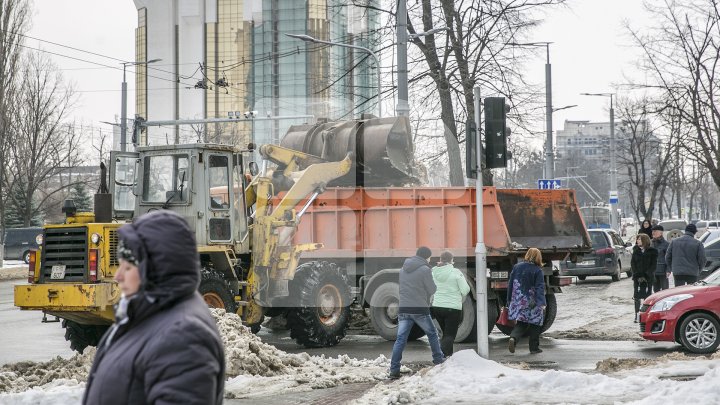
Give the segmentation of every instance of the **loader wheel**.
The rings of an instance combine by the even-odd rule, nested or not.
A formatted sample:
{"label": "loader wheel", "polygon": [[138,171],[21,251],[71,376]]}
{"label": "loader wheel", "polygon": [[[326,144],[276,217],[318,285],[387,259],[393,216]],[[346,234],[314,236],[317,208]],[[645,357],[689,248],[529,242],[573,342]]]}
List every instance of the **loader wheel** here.
{"label": "loader wheel", "polygon": [[235,313],[237,309],[234,297],[228,285],[220,273],[203,269],[201,272],[201,281],[198,290],[206,304],[211,308],[218,308],[223,309],[229,313]]}
{"label": "loader wheel", "polygon": [[309,262],[298,267],[290,287],[290,300],[293,306],[288,310],[287,326],[290,331],[290,335],[297,343],[309,348],[334,346],[345,337],[351,316],[349,283],[346,276],[335,264],[327,262]]}
{"label": "loader wheel", "polygon": [[97,346],[102,337],[109,327],[108,325],[84,325],[68,320],[62,320],[62,327],[65,328],[65,337],[66,341],[70,341],[70,348],[82,354],[84,350],[87,346]]}
{"label": "loader wheel", "polygon": [[[541,332],[547,331],[552,325],[556,317],[557,311],[557,302],[554,294],[546,294],[546,311],[544,321]],[[500,331],[509,336],[513,328],[511,327],[500,325],[499,324],[495,326],[497,326]]]}

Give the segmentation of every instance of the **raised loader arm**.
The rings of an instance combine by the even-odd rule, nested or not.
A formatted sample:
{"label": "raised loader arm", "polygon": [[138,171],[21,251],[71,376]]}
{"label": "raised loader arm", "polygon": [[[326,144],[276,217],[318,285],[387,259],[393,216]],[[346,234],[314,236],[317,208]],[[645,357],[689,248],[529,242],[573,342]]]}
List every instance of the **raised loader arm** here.
{"label": "raised loader arm", "polygon": [[[254,189],[255,218],[252,228],[252,243],[253,249],[251,267],[248,278],[249,300],[245,317],[248,324],[255,324],[262,319],[262,306],[270,306],[274,297],[288,296],[288,281],[293,279],[300,254],[304,251],[317,249],[323,246],[315,243],[292,245],[292,238],[297,228],[304,209],[298,214],[294,208],[303,200],[310,197],[307,206],[323,191],[329,182],[348,173],[352,163],[352,154],[348,154],[342,161],[328,162],[315,156],[274,145],[265,145],[259,150],[263,157],[278,164],[278,169],[271,175],[262,175],[255,178],[251,185]],[[279,179],[285,180],[283,184],[293,183],[281,201],[274,207],[270,201],[277,192],[273,180],[277,184]]]}

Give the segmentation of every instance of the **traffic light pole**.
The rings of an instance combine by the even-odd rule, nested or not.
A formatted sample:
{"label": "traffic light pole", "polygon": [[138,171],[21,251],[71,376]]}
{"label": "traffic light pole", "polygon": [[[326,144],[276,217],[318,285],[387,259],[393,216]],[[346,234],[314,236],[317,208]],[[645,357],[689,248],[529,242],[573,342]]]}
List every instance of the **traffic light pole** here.
{"label": "traffic light pole", "polygon": [[487,303],[487,280],[486,247],[484,242],[483,197],[482,158],[480,137],[481,119],[481,98],[480,87],[474,87],[476,132],[477,139],[476,148],[477,163],[476,168],[477,175],[476,180],[476,215],[477,219],[476,228],[477,241],[475,251],[475,264],[476,272],[475,277],[476,285],[477,331],[478,355],[489,360],[488,324]]}

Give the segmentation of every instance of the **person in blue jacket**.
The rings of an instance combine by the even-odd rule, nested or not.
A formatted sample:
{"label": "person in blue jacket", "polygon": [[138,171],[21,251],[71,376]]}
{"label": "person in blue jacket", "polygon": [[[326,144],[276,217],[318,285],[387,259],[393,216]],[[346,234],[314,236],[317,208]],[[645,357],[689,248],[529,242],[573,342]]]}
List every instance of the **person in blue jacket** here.
{"label": "person in blue jacket", "polygon": [[440,256],[440,261],[437,266],[432,269],[432,276],[437,288],[433,298],[431,312],[433,316],[437,321],[443,333],[440,342],[443,354],[447,357],[453,354],[453,345],[458,329],[463,317],[462,310],[464,300],[470,289],[464,274],[458,269],[454,267],[454,257],[451,252],[445,251]]}
{"label": "person in blue jacket", "polygon": [[542,254],[537,248],[529,248],[523,260],[514,266],[510,275],[507,290],[507,301],[508,319],[517,321],[509,339],[508,348],[510,352],[514,353],[516,344],[521,337],[529,333],[529,347],[531,355],[543,352],[539,347],[539,337],[541,333],[546,305],[544,276],[541,268],[542,264]]}

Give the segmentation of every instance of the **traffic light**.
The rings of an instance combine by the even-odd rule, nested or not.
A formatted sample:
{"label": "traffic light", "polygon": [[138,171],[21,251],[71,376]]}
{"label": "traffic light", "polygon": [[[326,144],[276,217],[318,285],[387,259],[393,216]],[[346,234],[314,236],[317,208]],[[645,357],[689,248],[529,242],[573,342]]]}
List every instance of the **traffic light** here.
{"label": "traffic light", "polygon": [[477,149],[479,142],[477,127],[474,121],[468,120],[466,123],[466,177],[470,179],[476,179],[478,166],[477,157]]}
{"label": "traffic light", "polygon": [[509,106],[505,105],[505,97],[489,97],[484,99],[485,134],[486,142],[485,155],[486,153],[486,168],[499,168],[506,167],[508,155],[507,150],[507,137],[509,134],[509,129],[506,125],[506,115],[509,110]]}

